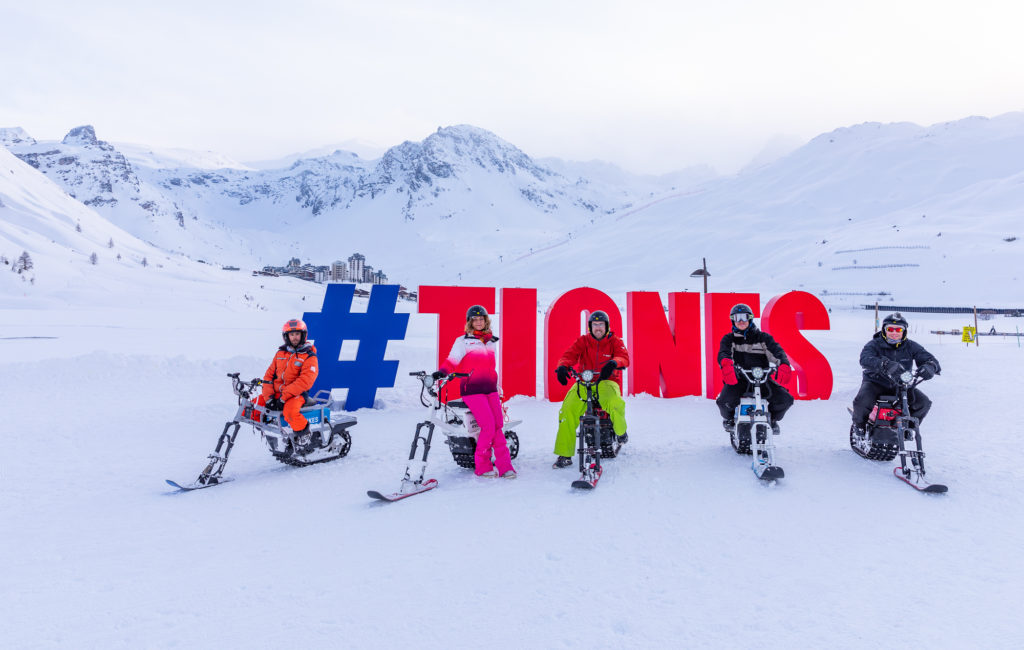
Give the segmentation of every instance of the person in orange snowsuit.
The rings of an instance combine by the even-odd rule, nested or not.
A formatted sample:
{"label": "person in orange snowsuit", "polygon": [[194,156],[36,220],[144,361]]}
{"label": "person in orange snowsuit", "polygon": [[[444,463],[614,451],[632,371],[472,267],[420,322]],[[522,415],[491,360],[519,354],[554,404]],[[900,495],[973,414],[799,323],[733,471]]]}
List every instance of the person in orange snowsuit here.
{"label": "person in orange snowsuit", "polygon": [[261,400],[269,410],[281,410],[290,427],[299,435],[309,434],[309,422],[299,411],[305,404],[309,391],[313,385],[318,373],[317,353],[312,343],[307,341],[308,329],[301,319],[291,319],[284,324],[282,331],[284,345],[280,346],[264,376]]}

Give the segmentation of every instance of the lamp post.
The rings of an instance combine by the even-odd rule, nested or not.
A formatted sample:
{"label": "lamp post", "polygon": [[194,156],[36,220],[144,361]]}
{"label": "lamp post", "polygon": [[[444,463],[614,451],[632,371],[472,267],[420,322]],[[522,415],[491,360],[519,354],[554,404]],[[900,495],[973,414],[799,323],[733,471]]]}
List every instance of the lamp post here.
{"label": "lamp post", "polygon": [[706,294],[707,292],[707,288],[708,278],[711,274],[707,271],[706,262],[706,258],[702,258],[702,267],[697,269],[690,274],[690,277],[703,277],[703,293]]}

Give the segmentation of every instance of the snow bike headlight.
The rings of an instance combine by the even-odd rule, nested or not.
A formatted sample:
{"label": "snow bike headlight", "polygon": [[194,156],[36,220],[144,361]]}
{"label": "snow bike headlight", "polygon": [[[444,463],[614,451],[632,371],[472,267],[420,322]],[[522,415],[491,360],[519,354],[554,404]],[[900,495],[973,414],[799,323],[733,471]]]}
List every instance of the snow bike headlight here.
{"label": "snow bike headlight", "polygon": [[764,370],[760,367],[754,367],[752,370],[753,379],[757,380],[761,380],[764,375]]}
{"label": "snow bike headlight", "polygon": [[906,371],[900,375],[901,382],[908,383],[912,380],[913,376],[911,372],[909,371]]}
{"label": "snow bike headlight", "polygon": [[588,369],[583,371],[580,376],[583,381],[588,382],[592,381],[594,377],[594,372]]}

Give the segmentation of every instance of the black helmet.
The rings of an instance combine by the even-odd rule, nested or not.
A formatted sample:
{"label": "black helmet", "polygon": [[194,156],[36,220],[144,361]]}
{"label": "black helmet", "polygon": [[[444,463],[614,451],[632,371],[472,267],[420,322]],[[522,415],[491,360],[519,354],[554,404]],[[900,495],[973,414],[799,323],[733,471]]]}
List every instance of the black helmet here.
{"label": "black helmet", "polygon": [[598,310],[591,313],[587,322],[587,328],[588,332],[592,332],[592,324],[596,322],[603,322],[606,327],[606,331],[610,331],[610,321],[606,312]]}
{"label": "black helmet", "polygon": [[753,320],[754,316],[752,309],[747,305],[743,303],[738,303],[731,308],[730,315],[730,320],[735,320],[735,316],[738,314],[746,314],[748,322]]}
{"label": "black helmet", "polygon": [[901,341],[906,340],[909,329],[908,321],[898,311],[885,317],[882,322],[882,332],[884,337],[888,338],[885,334],[885,328],[891,325],[903,327],[903,333]]}
{"label": "black helmet", "polygon": [[485,308],[480,305],[474,305],[467,310],[466,317],[467,322],[474,317],[478,316],[486,318],[489,316]]}

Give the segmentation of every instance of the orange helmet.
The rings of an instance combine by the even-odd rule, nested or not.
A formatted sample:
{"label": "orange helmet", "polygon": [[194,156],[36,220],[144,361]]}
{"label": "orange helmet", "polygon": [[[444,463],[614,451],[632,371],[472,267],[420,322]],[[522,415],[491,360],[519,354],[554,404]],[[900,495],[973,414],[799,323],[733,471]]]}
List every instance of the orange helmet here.
{"label": "orange helmet", "polygon": [[301,333],[300,345],[306,342],[308,334],[308,330],[306,324],[300,319],[291,319],[284,324],[282,328],[282,334],[285,344],[290,344],[288,333],[296,331]]}

